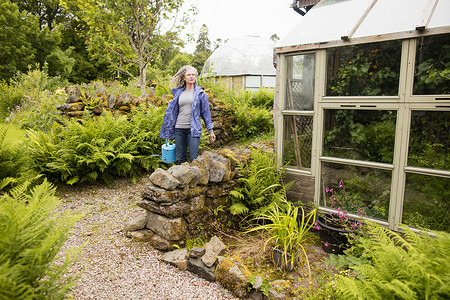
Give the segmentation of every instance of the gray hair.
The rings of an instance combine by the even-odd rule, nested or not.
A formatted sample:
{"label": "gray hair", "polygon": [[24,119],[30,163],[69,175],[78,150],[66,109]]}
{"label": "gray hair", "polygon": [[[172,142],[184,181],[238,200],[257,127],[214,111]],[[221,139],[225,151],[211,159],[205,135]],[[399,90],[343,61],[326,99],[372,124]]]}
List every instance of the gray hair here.
{"label": "gray hair", "polygon": [[191,70],[192,70],[195,72],[196,78],[198,74],[196,68],[192,66],[188,65],[184,65],[186,66],[181,67],[177,73],[171,78],[171,82],[174,87],[177,88],[183,87],[185,84],[185,79],[184,79],[186,71]]}

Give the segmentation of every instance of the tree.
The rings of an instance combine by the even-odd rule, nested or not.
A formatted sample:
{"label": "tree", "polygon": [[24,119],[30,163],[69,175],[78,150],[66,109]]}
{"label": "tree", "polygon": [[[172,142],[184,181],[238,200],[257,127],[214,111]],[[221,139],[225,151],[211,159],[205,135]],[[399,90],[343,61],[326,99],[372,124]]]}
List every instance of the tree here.
{"label": "tree", "polygon": [[42,30],[46,25],[51,31],[54,25],[54,22],[61,22],[60,18],[64,19],[66,18],[64,9],[60,5],[60,0],[36,0],[32,1],[26,0],[13,0],[10,2],[16,3],[18,6],[20,11],[25,11],[38,17],[39,27]]}
{"label": "tree", "polygon": [[34,62],[36,52],[32,44],[37,32],[37,20],[31,15],[19,11],[18,6],[8,0],[5,0],[0,5],[0,79],[9,79],[11,76],[19,71],[26,72],[28,65]]}
{"label": "tree", "polygon": [[195,49],[195,54],[200,52],[204,52],[211,53],[211,43],[208,37],[208,29],[206,25],[204,24],[203,24],[200,30],[199,36],[197,40],[196,51]]}
{"label": "tree", "polygon": [[[142,92],[146,89],[146,72],[149,64],[156,62],[160,56],[162,49],[171,43],[172,34],[161,34],[164,20],[169,20],[170,16],[181,6],[184,0],[109,0],[102,1],[95,0],[65,0],[66,4],[76,4],[80,17],[89,27],[87,41],[90,50],[98,56],[106,58],[112,67],[138,81]],[[180,27],[175,24],[167,32],[174,31]]]}

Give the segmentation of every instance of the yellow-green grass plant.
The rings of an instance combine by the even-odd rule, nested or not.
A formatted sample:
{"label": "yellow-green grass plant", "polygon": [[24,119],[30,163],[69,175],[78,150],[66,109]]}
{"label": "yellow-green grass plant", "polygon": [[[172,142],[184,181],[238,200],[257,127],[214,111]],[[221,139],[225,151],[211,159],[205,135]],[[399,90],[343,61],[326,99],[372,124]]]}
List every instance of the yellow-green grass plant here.
{"label": "yellow-green grass plant", "polygon": [[[302,206],[297,206],[283,198],[280,203],[272,202],[267,209],[256,218],[265,222],[261,225],[252,228],[247,232],[252,232],[262,230],[267,231],[270,235],[264,245],[264,249],[271,241],[275,244],[274,249],[281,250],[285,266],[293,265],[296,260],[300,259],[300,262],[305,262],[308,270],[309,279],[311,282],[311,273],[310,266],[307,254],[303,244],[305,242],[307,232],[313,227],[317,212],[316,208],[307,214]],[[301,249],[301,255],[297,254]],[[290,254],[291,258],[287,259]]]}

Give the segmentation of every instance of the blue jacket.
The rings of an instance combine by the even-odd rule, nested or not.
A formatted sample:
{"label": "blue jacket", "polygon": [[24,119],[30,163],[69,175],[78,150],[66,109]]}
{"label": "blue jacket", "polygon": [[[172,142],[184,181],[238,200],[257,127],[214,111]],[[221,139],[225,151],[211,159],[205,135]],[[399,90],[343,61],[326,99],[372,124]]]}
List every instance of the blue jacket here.
{"label": "blue jacket", "polygon": [[[207,93],[196,84],[194,86],[194,99],[192,104],[191,119],[191,137],[200,137],[202,133],[201,123],[200,118],[203,119],[207,130],[214,128],[211,118]],[[175,126],[179,112],[178,100],[181,93],[186,88],[184,87],[172,89],[173,99],[168,104],[165,114],[160,132],[160,138],[169,139],[174,139],[175,137],[174,130],[175,132]]]}

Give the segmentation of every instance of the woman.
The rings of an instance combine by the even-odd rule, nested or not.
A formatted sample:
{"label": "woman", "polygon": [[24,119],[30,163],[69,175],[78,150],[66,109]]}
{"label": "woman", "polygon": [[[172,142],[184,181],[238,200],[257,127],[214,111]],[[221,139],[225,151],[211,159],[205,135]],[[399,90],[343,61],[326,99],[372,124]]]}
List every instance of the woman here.
{"label": "woman", "polygon": [[214,142],[216,138],[213,129],[213,125],[210,112],[208,98],[204,90],[196,84],[197,70],[191,66],[183,66],[172,78],[172,82],[175,87],[172,91],[173,99],[168,104],[159,137],[166,139],[175,139],[176,149],[179,164],[183,163],[187,161],[187,148],[189,148],[190,158],[191,162],[198,157],[200,138],[202,131],[200,117],[204,122],[210,134],[210,141]]}

